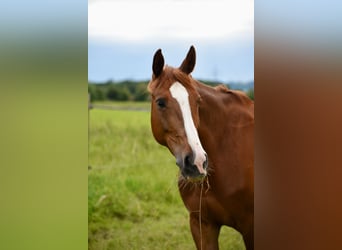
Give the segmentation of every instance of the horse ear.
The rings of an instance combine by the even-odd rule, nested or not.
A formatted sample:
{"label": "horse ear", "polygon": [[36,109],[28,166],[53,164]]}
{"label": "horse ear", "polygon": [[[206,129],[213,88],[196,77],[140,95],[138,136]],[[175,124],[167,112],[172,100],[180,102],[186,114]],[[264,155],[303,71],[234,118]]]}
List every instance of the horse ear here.
{"label": "horse ear", "polygon": [[190,74],[193,70],[195,66],[196,60],[196,54],[194,46],[191,46],[188,52],[186,57],[179,68],[182,71],[187,74]]}
{"label": "horse ear", "polygon": [[158,49],[155,53],[154,55],[152,68],[153,72],[156,78],[157,77],[162,73],[164,65],[164,57],[163,57],[161,49]]}

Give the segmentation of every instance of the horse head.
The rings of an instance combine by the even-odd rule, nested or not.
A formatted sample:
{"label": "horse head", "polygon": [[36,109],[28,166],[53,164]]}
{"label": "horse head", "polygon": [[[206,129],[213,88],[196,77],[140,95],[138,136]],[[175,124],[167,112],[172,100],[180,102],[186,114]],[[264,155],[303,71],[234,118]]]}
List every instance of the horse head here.
{"label": "horse head", "polygon": [[148,88],[152,98],[151,109],[151,124],[153,135],[157,142],[169,149],[176,159],[176,163],[179,167],[182,175],[186,178],[194,179],[203,178],[207,175],[208,158],[199,138],[198,129],[200,121],[199,112],[199,106],[201,101],[201,97],[196,89],[196,85],[190,74],[194,68],[196,60],[196,51],[192,45],[180,67],[176,68],[164,65],[164,58],[161,49],[157,50],[154,55],[152,69],[153,73]]}

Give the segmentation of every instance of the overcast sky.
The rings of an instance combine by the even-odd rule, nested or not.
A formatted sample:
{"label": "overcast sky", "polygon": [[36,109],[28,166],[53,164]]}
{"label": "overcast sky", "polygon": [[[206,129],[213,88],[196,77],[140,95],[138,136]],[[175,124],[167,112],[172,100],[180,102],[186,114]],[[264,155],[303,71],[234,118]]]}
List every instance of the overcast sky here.
{"label": "overcast sky", "polygon": [[249,81],[254,79],[254,5],[252,0],[206,0],[199,1],[187,0],[142,0],[138,1],[128,0],[94,0],[89,2],[88,11],[88,35],[89,41],[88,52],[89,64],[88,77],[90,81],[105,81],[110,79],[117,80],[127,79],[146,80],[151,77],[151,67],[153,55],[158,48],[162,48],[166,63],[173,66],[178,66],[184,58],[190,46],[194,45],[197,52],[197,64],[192,76],[204,79],[227,81]]}

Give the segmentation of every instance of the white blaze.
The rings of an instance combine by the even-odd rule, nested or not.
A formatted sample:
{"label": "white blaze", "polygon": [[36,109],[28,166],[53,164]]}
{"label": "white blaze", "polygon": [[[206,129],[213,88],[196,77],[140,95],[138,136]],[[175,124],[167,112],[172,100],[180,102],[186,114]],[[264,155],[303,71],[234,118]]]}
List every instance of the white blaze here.
{"label": "white blaze", "polygon": [[170,88],[170,92],[172,97],[176,99],[179,105],[181,110],[184,123],[185,130],[188,142],[195,156],[194,163],[198,169],[201,174],[206,174],[206,170],[203,169],[203,164],[206,160],[206,154],[202,146],[195,126],[192,117],[191,110],[189,102],[188,93],[185,87],[179,82],[174,82]]}

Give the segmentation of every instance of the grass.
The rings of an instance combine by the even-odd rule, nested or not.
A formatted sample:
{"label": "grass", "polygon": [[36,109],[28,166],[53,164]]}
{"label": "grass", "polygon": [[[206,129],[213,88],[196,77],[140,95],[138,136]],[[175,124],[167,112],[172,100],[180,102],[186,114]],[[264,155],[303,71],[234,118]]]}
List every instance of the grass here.
{"label": "grass", "polygon": [[[195,249],[188,223],[188,214],[181,200],[177,186],[178,169],[175,164],[175,160],[167,149],[157,144],[153,138],[150,127],[149,112],[110,110],[100,110],[94,109],[90,111],[89,136],[89,162],[90,168],[88,178],[88,248],[93,250],[120,249]],[[221,229],[220,244],[221,249],[237,250],[244,248],[240,234],[227,227]]]}

